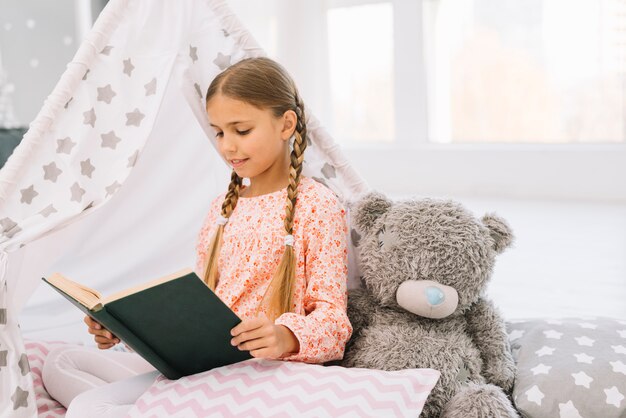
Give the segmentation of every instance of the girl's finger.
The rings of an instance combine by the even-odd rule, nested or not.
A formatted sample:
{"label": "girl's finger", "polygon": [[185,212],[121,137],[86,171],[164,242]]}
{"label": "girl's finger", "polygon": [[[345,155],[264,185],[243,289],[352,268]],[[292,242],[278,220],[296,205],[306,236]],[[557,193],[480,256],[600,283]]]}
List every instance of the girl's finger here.
{"label": "girl's finger", "polygon": [[89,316],[85,316],[84,321],[90,328],[101,329],[101,325],[90,317]]}
{"label": "girl's finger", "polygon": [[104,337],[111,338],[116,338],[114,335],[107,330],[96,330],[92,328],[89,328],[88,331],[90,334]]}
{"label": "girl's finger", "polygon": [[252,351],[261,349],[269,347],[271,340],[268,338],[257,338],[259,339],[250,340],[238,345],[238,349],[242,351]]}
{"label": "girl's finger", "polygon": [[244,320],[230,331],[232,336],[236,336],[244,332],[247,332],[258,328],[264,324],[262,318],[256,317],[249,319]]}
{"label": "girl's finger", "polygon": [[242,333],[231,339],[231,345],[239,345],[247,341],[265,337],[270,335],[269,328],[263,326],[253,330]]}
{"label": "girl's finger", "polygon": [[112,338],[116,338],[116,336],[112,334],[109,330],[105,329],[101,330],[98,330],[94,332],[98,335],[101,335],[105,337]]}
{"label": "girl's finger", "polygon": [[113,339],[105,337],[99,336],[97,336],[94,338],[96,342],[105,344],[109,344],[116,343],[117,339]]}
{"label": "girl's finger", "polygon": [[274,354],[272,349],[268,348],[265,348],[261,349],[250,351],[250,354],[255,358],[262,358],[273,359],[278,357]]}

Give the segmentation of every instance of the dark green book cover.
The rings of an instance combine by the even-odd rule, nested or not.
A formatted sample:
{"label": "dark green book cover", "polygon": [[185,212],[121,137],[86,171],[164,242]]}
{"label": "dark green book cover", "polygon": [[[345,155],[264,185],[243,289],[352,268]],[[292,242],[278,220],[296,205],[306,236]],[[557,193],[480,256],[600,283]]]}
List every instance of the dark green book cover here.
{"label": "dark green book cover", "polygon": [[193,271],[179,277],[142,290],[104,304],[101,309],[90,310],[46,279],[41,278],[85,313],[100,323],[118,337],[168,378],[175,379],[251,358],[249,351],[242,351],[230,344],[231,337],[230,330],[240,322],[240,318],[212,292]]}

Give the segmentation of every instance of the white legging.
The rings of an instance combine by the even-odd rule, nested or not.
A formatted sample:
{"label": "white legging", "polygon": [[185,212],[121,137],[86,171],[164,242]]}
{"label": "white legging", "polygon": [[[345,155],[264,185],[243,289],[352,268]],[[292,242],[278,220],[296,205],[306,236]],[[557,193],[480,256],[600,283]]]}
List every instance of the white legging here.
{"label": "white legging", "polygon": [[132,352],[116,351],[111,349],[103,350],[93,347],[70,346],[72,347],[59,347],[50,351],[43,365],[42,378],[44,386],[49,394],[67,408],[66,418],[100,417],[105,418],[124,417],[135,402],[150,386],[159,374],[155,368],[137,354]]}

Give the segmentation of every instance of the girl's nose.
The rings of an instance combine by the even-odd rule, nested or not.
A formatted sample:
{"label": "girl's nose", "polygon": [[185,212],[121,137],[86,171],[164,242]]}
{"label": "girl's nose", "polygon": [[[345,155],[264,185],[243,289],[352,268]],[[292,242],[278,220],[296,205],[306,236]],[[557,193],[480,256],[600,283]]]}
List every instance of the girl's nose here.
{"label": "girl's nose", "polygon": [[224,134],[224,135],[221,142],[221,147],[223,151],[223,152],[232,153],[236,151],[237,151],[236,141],[230,135]]}

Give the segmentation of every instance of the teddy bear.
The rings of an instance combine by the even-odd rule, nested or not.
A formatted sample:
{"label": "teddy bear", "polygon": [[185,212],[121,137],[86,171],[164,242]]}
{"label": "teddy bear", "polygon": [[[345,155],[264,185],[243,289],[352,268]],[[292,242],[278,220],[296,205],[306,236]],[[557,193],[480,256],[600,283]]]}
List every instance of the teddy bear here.
{"label": "teddy bear", "polygon": [[353,334],[346,348],[341,366],[391,370],[418,368],[432,368],[441,372],[440,378],[425,403],[421,417],[471,418],[476,417],[519,417],[509,398],[516,371],[502,317],[485,293],[493,269],[496,256],[512,244],[514,237],[508,223],[492,212],[479,219],[457,202],[451,200],[427,198],[393,202],[381,193],[375,191],[369,193],[350,206],[353,227],[352,238],[358,249],[362,287],[348,290],[348,314],[353,327]]}

